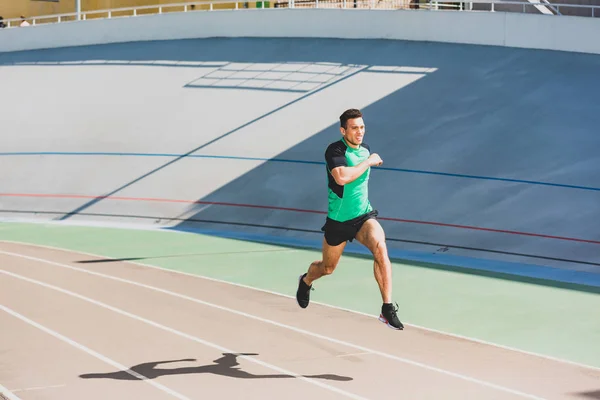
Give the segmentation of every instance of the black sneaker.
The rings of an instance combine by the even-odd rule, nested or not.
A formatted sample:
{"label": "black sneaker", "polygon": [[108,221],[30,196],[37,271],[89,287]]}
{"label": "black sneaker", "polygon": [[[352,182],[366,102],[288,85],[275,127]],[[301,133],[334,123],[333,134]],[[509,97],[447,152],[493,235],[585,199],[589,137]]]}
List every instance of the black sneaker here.
{"label": "black sneaker", "polygon": [[306,272],[305,274],[301,275],[299,279],[298,289],[297,290],[296,297],[298,304],[301,308],[305,308],[309,305],[310,297],[310,291],[313,285],[309,286],[302,279],[306,276]]}
{"label": "black sneaker", "polygon": [[402,330],[404,327],[400,320],[398,319],[397,314],[398,308],[397,303],[395,309],[392,303],[383,303],[381,313],[379,319],[381,322],[386,323],[388,327],[398,330]]}

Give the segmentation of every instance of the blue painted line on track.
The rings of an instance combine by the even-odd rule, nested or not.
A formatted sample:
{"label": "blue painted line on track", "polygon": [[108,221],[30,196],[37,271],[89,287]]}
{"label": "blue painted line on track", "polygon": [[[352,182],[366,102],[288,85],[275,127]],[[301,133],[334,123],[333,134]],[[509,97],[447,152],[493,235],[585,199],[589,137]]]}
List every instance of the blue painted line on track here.
{"label": "blue painted line on track", "polygon": [[[461,174],[421,170],[389,167],[375,167],[375,169],[388,171],[440,176],[505,182],[564,188],[592,191],[600,191],[600,188],[587,186],[564,184],[529,180]],[[102,156],[118,156],[141,157],[168,157],[173,158],[182,156],[181,154],[169,153],[150,153],[106,152],[0,152],[0,156]],[[271,158],[252,157],[192,154],[185,156],[189,158],[204,158],[223,159],[288,163],[322,165],[326,165],[324,162],[318,161]]]}

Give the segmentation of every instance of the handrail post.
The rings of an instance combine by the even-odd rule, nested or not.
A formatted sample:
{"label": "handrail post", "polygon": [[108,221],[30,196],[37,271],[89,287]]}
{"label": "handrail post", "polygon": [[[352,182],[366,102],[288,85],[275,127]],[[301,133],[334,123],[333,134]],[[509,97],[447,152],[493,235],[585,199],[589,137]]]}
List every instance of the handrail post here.
{"label": "handrail post", "polygon": [[77,20],[80,20],[81,18],[81,0],[76,0],[76,4]]}

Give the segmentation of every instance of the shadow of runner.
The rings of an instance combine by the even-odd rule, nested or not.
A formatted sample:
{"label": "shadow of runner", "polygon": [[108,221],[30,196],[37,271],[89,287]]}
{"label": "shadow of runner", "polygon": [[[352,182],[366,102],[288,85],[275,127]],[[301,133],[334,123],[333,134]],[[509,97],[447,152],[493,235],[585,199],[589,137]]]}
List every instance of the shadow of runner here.
{"label": "shadow of runner", "polygon": [[[89,379],[141,380],[135,376],[128,372],[132,371],[149,379],[154,379],[161,376],[172,375],[192,374],[209,373],[241,379],[261,379],[284,378],[296,378],[292,375],[280,374],[258,375],[249,373],[239,368],[237,357],[241,355],[246,356],[254,356],[259,354],[253,353],[223,353],[223,357],[213,361],[215,364],[201,366],[176,368],[156,368],[160,364],[179,362],[189,362],[196,361],[196,359],[189,359],[171,360],[143,363],[132,367],[127,371],[120,371],[108,373],[90,373],[80,375],[80,378]],[[337,381],[350,381],[354,378],[332,374],[321,374],[319,375],[302,375],[307,378],[332,380]]]}
{"label": "shadow of runner", "polygon": [[600,399],[600,390],[595,390],[597,391],[591,391],[578,393],[574,394],[577,395],[577,396],[589,399]]}

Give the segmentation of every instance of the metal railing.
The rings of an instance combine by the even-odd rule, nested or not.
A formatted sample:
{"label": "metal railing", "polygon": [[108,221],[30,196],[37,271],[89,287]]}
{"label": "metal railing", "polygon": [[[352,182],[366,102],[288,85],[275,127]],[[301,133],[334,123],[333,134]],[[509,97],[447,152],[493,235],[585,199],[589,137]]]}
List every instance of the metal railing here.
{"label": "metal railing", "polygon": [[579,10],[578,15],[600,17],[600,5],[587,5],[550,3],[546,0],[506,1],[500,0],[472,0],[468,1],[450,0],[274,0],[266,0],[249,2],[226,0],[207,0],[209,1],[166,4],[95,10],[30,17],[25,19],[17,18],[2,20],[6,28],[20,27],[23,21],[27,21],[31,25],[55,23],[103,18],[132,17],[142,15],[161,14],[169,12],[192,12],[222,10],[239,10],[251,8],[309,8],[328,9],[335,8],[342,9],[411,10],[444,10],[497,12],[495,11],[561,15],[561,11],[569,8]]}

